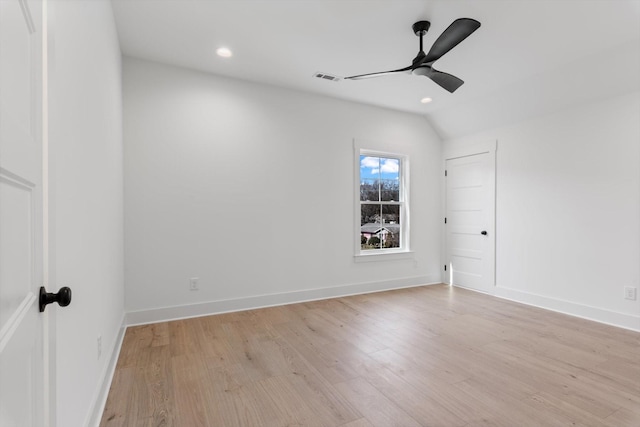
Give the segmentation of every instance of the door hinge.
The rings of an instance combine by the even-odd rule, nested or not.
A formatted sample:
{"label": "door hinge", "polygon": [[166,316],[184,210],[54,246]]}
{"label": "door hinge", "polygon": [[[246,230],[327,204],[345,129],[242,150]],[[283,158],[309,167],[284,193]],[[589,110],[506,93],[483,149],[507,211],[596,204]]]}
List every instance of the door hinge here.
{"label": "door hinge", "polygon": [[445,177],[447,177],[447,170],[445,170],[445,174],[444,172]]}
{"label": "door hinge", "polygon": [[447,271],[447,266],[445,263],[444,267],[444,271]]}
{"label": "door hinge", "polygon": [[444,223],[447,224],[447,219],[445,216],[444,221]]}

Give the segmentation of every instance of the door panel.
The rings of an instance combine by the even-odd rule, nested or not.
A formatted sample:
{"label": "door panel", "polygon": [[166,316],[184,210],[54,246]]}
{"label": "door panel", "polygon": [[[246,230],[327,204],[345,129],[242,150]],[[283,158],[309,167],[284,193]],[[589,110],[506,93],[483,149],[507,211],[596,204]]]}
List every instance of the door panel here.
{"label": "door panel", "polygon": [[0,237],[0,297],[0,330],[7,326],[9,317],[15,314],[17,310],[31,290],[34,259],[32,216],[33,207],[32,200],[32,187],[20,183],[8,177],[6,171],[0,170]]}
{"label": "door panel", "polygon": [[[492,241],[493,237],[493,192],[491,187],[493,183],[493,172],[490,152],[446,160],[447,175],[446,180],[446,252],[452,284],[489,292],[493,284],[493,269],[494,257]],[[483,235],[481,231],[487,231],[487,235]]]}
{"label": "door panel", "polygon": [[43,213],[42,172],[43,168],[42,145],[42,62],[42,10],[43,2],[38,0],[0,0],[0,426],[43,426],[45,422],[45,369],[49,363],[44,358],[44,317],[38,310],[38,291],[43,282]]}
{"label": "door panel", "polygon": [[[16,323],[17,329],[11,333],[11,339],[6,347],[0,351],[0,373],[2,373],[0,385],[0,426],[41,426],[43,421],[42,416],[42,392],[36,388],[42,386],[38,376],[42,374],[42,362],[37,360],[42,357],[36,342],[30,334],[40,330],[37,325],[40,319],[27,313]],[[25,300],[25,309],[29,310],[36,303],[35,298]]]}

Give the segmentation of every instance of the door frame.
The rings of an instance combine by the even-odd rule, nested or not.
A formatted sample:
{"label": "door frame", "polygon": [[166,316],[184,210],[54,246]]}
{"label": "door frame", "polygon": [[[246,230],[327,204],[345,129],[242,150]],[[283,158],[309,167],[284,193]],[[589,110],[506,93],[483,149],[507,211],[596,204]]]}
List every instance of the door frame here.
{"label": "door frame", "polygon": [[446,144],[443,150],[442,171],[442,186],[443,190],[442,195],[442,228],[443,232],[442,236],[441,247],[442,258],[444,261],[442,265],[442,282],[452,286],[450,273],[450,269],[444,270],[444,266],[449,265],[449,261],[447,257],[447,232],[444,220],[447,210],[447,193],[445,173],[446,169],[447,161],[459,158],[482,154],[489,154],[489,193],[488,197],[492,200],[488,204],[490,208],[489,216],[491,219],[487,225],[489,244],[489,253],[493,259],[490,263],[489,286],[487,287],[488,293],[494,294],[496,286],[496,157],[498,141],[496,139],[480,142],[469,143],[463,144]]}
{"label": "door frame", "polygon": [[[42,201],[43,239],[43,286],[51,292],[56,292],[55,261],[55,236],[51,212],[52,199],[51,178],[51,173],[49,133],[49,55],[50,23],[49,0],[42,0],[42,111],[41,116],[42,138]],[[44,426],[49,427],[57,427],[57,360],[57,326],[57,310],[51,308],[43,313],[43,355],[45,360],[44,373]]]}

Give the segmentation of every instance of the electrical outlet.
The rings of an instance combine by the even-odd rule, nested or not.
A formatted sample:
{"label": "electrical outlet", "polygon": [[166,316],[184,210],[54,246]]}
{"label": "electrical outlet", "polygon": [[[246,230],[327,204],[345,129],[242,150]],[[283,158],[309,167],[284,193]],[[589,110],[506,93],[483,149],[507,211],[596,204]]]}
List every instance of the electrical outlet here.
{"label": "electrical outlet", "polygon": [[197,277],[192,277],[189,282],[190,286],[190,290],[194,291],[195,290],[199,290],[199,278]]}
{"label": "electrical outlet", "polygon": [[637,288],[628,286],[624,288],[624,291],[625,299],[630,300],[636,300],[637,296]]}
{"label": "electrical outlet", "polygon": [[98,336],[97,341],[97,355],[98,359],[100,359],[102,351],[102,337],[100,336]]}

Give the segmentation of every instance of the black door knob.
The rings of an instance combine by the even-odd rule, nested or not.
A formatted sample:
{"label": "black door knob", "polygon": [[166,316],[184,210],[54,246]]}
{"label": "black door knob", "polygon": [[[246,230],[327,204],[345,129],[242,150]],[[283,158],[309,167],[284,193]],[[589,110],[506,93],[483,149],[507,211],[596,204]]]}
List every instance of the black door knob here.
{"label": "black door knob", "polygon": [[56,293],[47,293],[43,285],[40,289],[39,304],[39,311],[44,312],[46,305],[56,302],[62,307],[65,307],[69,305],[71,301],[72,295],[71,289],[68,287],[63,287]]}
{"label": "black door knob", "polygon": [[483,231],[485,230],[481,231],[481,234],[486,236],[488,234],[487,231]]}

